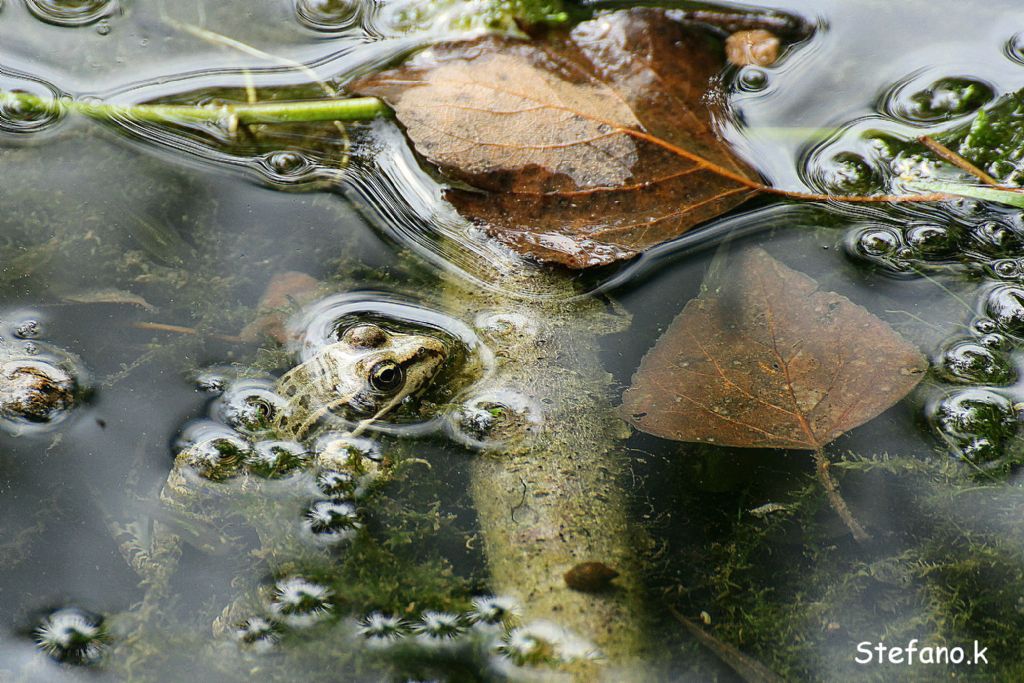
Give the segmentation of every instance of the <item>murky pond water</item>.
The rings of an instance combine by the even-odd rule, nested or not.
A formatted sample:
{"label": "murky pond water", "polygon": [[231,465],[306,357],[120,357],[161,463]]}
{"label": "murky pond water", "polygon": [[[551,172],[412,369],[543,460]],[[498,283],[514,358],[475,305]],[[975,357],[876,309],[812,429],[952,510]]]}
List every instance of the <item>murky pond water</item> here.
{"label": "murky pond water", "polygon": [[[613,680],[766,680],[766,669],[792,680],[970,677],[1012,680],[1024,674],[1024,494],[1020,488],[1024,221],[1018,211],[972,200],[897,206],[755,200],[631,261],[592,272],[530,271],[459,218],[392,118],[236,130],[232,121],[181,127],[22,112],[0,101],[0,364],[31,369],[0,401],[0,681],[155,680],[538,680],[533,664],[551,654],[588,660],[594,649],[555,620],[518,626],[537,604],[557,616],[528,533],[565,514],[564,536],[593,535],[606,556],[582,558],[622,570],[606,607],[586,592],[608,579],[597,565],[580,569],[564,619],[590,623],[631,657],[596,668]],[[626,430],[613,411],[641,360],[725,252],[757,246],[887,321],[930,358],[928,376],[906,399],[827,446],[847,502],[874,538],[858,545],[829,506],[807,452],[690,445]],[[773,66],[730,68],[724,82],[731,110],[721,132],[771,185],[784,189],[848,194],[870,192],[898,160],[885,141],[941,133],[1024,84],[1023,11],[1015,1],[794,2],[763,4],[815,27]],[[442,28],[416,26],[416,3],[327,0],[167,3],[102,0],[27,0],[0,4],[0,90],[122,102],[320,98],[440,37]],[[903,645],[988,647],[980,665],[858,663],[858,643]],[[503,469],[499,455],[509,442],[509,458],[550,458],[547,474]],[[580,519],[573,501],[590,498],[601,518]],[[633,3],[577,5],[580,16]],[[492,531],[517,528],[517,541],[496,541]],[[336,418],[309,408],[328,401]],[[358,375],[379,391],[343,381]],[[694,623],[717,642],[694,637]]]}

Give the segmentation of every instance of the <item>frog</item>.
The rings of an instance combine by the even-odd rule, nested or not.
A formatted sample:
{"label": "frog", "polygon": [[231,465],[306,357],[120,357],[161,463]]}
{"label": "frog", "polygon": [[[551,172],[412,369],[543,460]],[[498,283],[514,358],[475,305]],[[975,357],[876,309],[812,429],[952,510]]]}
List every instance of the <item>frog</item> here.
{"label": "frog", "polygon": [[[340,322],[332,337],[306,351],[306,358],[277,378],[244,374],[218,386],[222,394],[211,404],[211,419],[193,421],[183,429],[174,463],[158,493],[158,508],[145,511],[144,519],[110,526],[127,562],[141,577],[147,593],[132,619],[141,630],[170,595],[170,584],[186,545],[202,553],[240,559],[241,585],[254,578],[249,567],[253,555],[269,562],[272,573],[282,562],[328,568],[338,549],[361,527],[362,505],[393,472],[394,463],[383,455],[380,445],[365,433],[421,413],[416,400],[450,374],[445,371],[463,358],[453,341],[432,330],[409,330],[396,322],[358,318]],[[252,590],[246,603],[243,589],[212,627],[215,634],[235,633],[237,625],[253,618]],[[235,531],[239,519],[259,537],[255,550]]]}
{"label": "frog", "polygon": [[390,331],[374,323],[358,323],[345,330],[338,341],[322,348],[312,357],[286,373],[277,384],[277,393],[286,399],[288,405],[274,417],[274,431],[298,440],[305,438],[319,421],[329,413],[338,414],[359,421],[349,436],[358,436],[374,423],[382,419],[405,401],[423,391],[438,374],[450,354],[448,347],[438,338],[422,334]]}

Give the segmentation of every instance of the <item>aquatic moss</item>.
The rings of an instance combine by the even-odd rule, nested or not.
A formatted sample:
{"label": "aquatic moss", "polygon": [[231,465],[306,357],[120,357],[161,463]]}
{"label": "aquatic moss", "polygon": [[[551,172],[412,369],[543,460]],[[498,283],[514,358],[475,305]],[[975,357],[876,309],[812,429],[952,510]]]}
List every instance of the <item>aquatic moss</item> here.
{"label": "aquatic moss", "polygon": [[944,143],[1004,184],[1016,186],[1024,185],[1024,97],[1024,89],[1004,96],[984,110],[978,112],[971,123],[942,137]]}
{"label": "aquatic moss", "polygon": [[523,25],[550,24],[561,24],[569,21],[569,16],[561,0],[431,0],[427,2],[415,1],[401,1],[390,3],[397,16],[397,28],[405,31],[430,29],[443,31],[474,32],[484,31],[520,35]]}
{"label": "aquatic moss", "polygon": [[[822,493],[810,485],[793,492],[784,509],[759,519],[748,514],[729,520],[718,519],[704,544],[685,550],[694,558],[666,589],[684,615],[706,611],[712,622],[709,628],[718,637],[762,661],[786,679],[889,680],[895,673],[894,665],[862,667],[853,661],[859,641],[904,645],[914,637],[924,644],[972,647],[974,639],[988,649],[989,665],[971,671],[982,679],[1009,680],[1021,675],[1019,655],[1024,627],[1024,570],[1018,561],[1024,551],[1024,537],[1014,523],[1024,502],[1024,490],[992,484],[979,486],[966,467],[942,457],[931,460],[887,456],[851,457],[836,464],[846,490],[891,491],[891,499],[903,502],[886,517],[874,519],[878,543],[861,547],[833,534],[826,517],[819,514],[823,509]],[[901,679],[934,680],[941,669],[951,676],[955,667],[899,667]]]}

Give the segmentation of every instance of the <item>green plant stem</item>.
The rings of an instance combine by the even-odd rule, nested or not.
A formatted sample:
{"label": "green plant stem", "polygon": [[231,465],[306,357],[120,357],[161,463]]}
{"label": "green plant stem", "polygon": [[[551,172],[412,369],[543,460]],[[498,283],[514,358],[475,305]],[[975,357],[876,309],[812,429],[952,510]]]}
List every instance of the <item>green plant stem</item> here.
{"label": "green plant stem", "polygon": [[1019,208],[1024,208],[1024,191],[1020,188],[971,185],[961,183],[929,180],[927,181],[918,181],[906,184],[911,188],[934,192],[940,192],[998,203]]}
{"label": "green plant stem", "polygon": [[241,124],[369,120],[391,112],[381,100],[371,97],[347,98],[297,101],[272,101],[243,104],[190,105],[186,104],[117,104],[83,101],[70,99],[54,100],[29,93],[0,91],[0,105],[15,106],[21,110],[48,113],[70,112],[100,120],[111,120],[122,118],[151,123],[211,122],[234,121]]}

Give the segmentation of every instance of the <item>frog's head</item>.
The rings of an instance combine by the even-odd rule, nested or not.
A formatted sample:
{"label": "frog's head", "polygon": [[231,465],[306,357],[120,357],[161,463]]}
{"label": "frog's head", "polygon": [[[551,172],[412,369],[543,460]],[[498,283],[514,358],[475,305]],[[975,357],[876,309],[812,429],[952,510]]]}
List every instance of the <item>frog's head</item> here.
{"label": "frog's head", "polygon": [[338,341],[323,348],[313,357],[286,374],[280,381],[279,390],[289,403],[289,408],[277,420],[279,430],[303,438],[320,418],[329,413],[360,422],[359,431],[372,421],[387,415],[406,399],[425,389],[436,376],[448,357],[449,350],[445,343],[432,336],[392,331],[375,324],[362,323],[350,327],[343,332]]}

